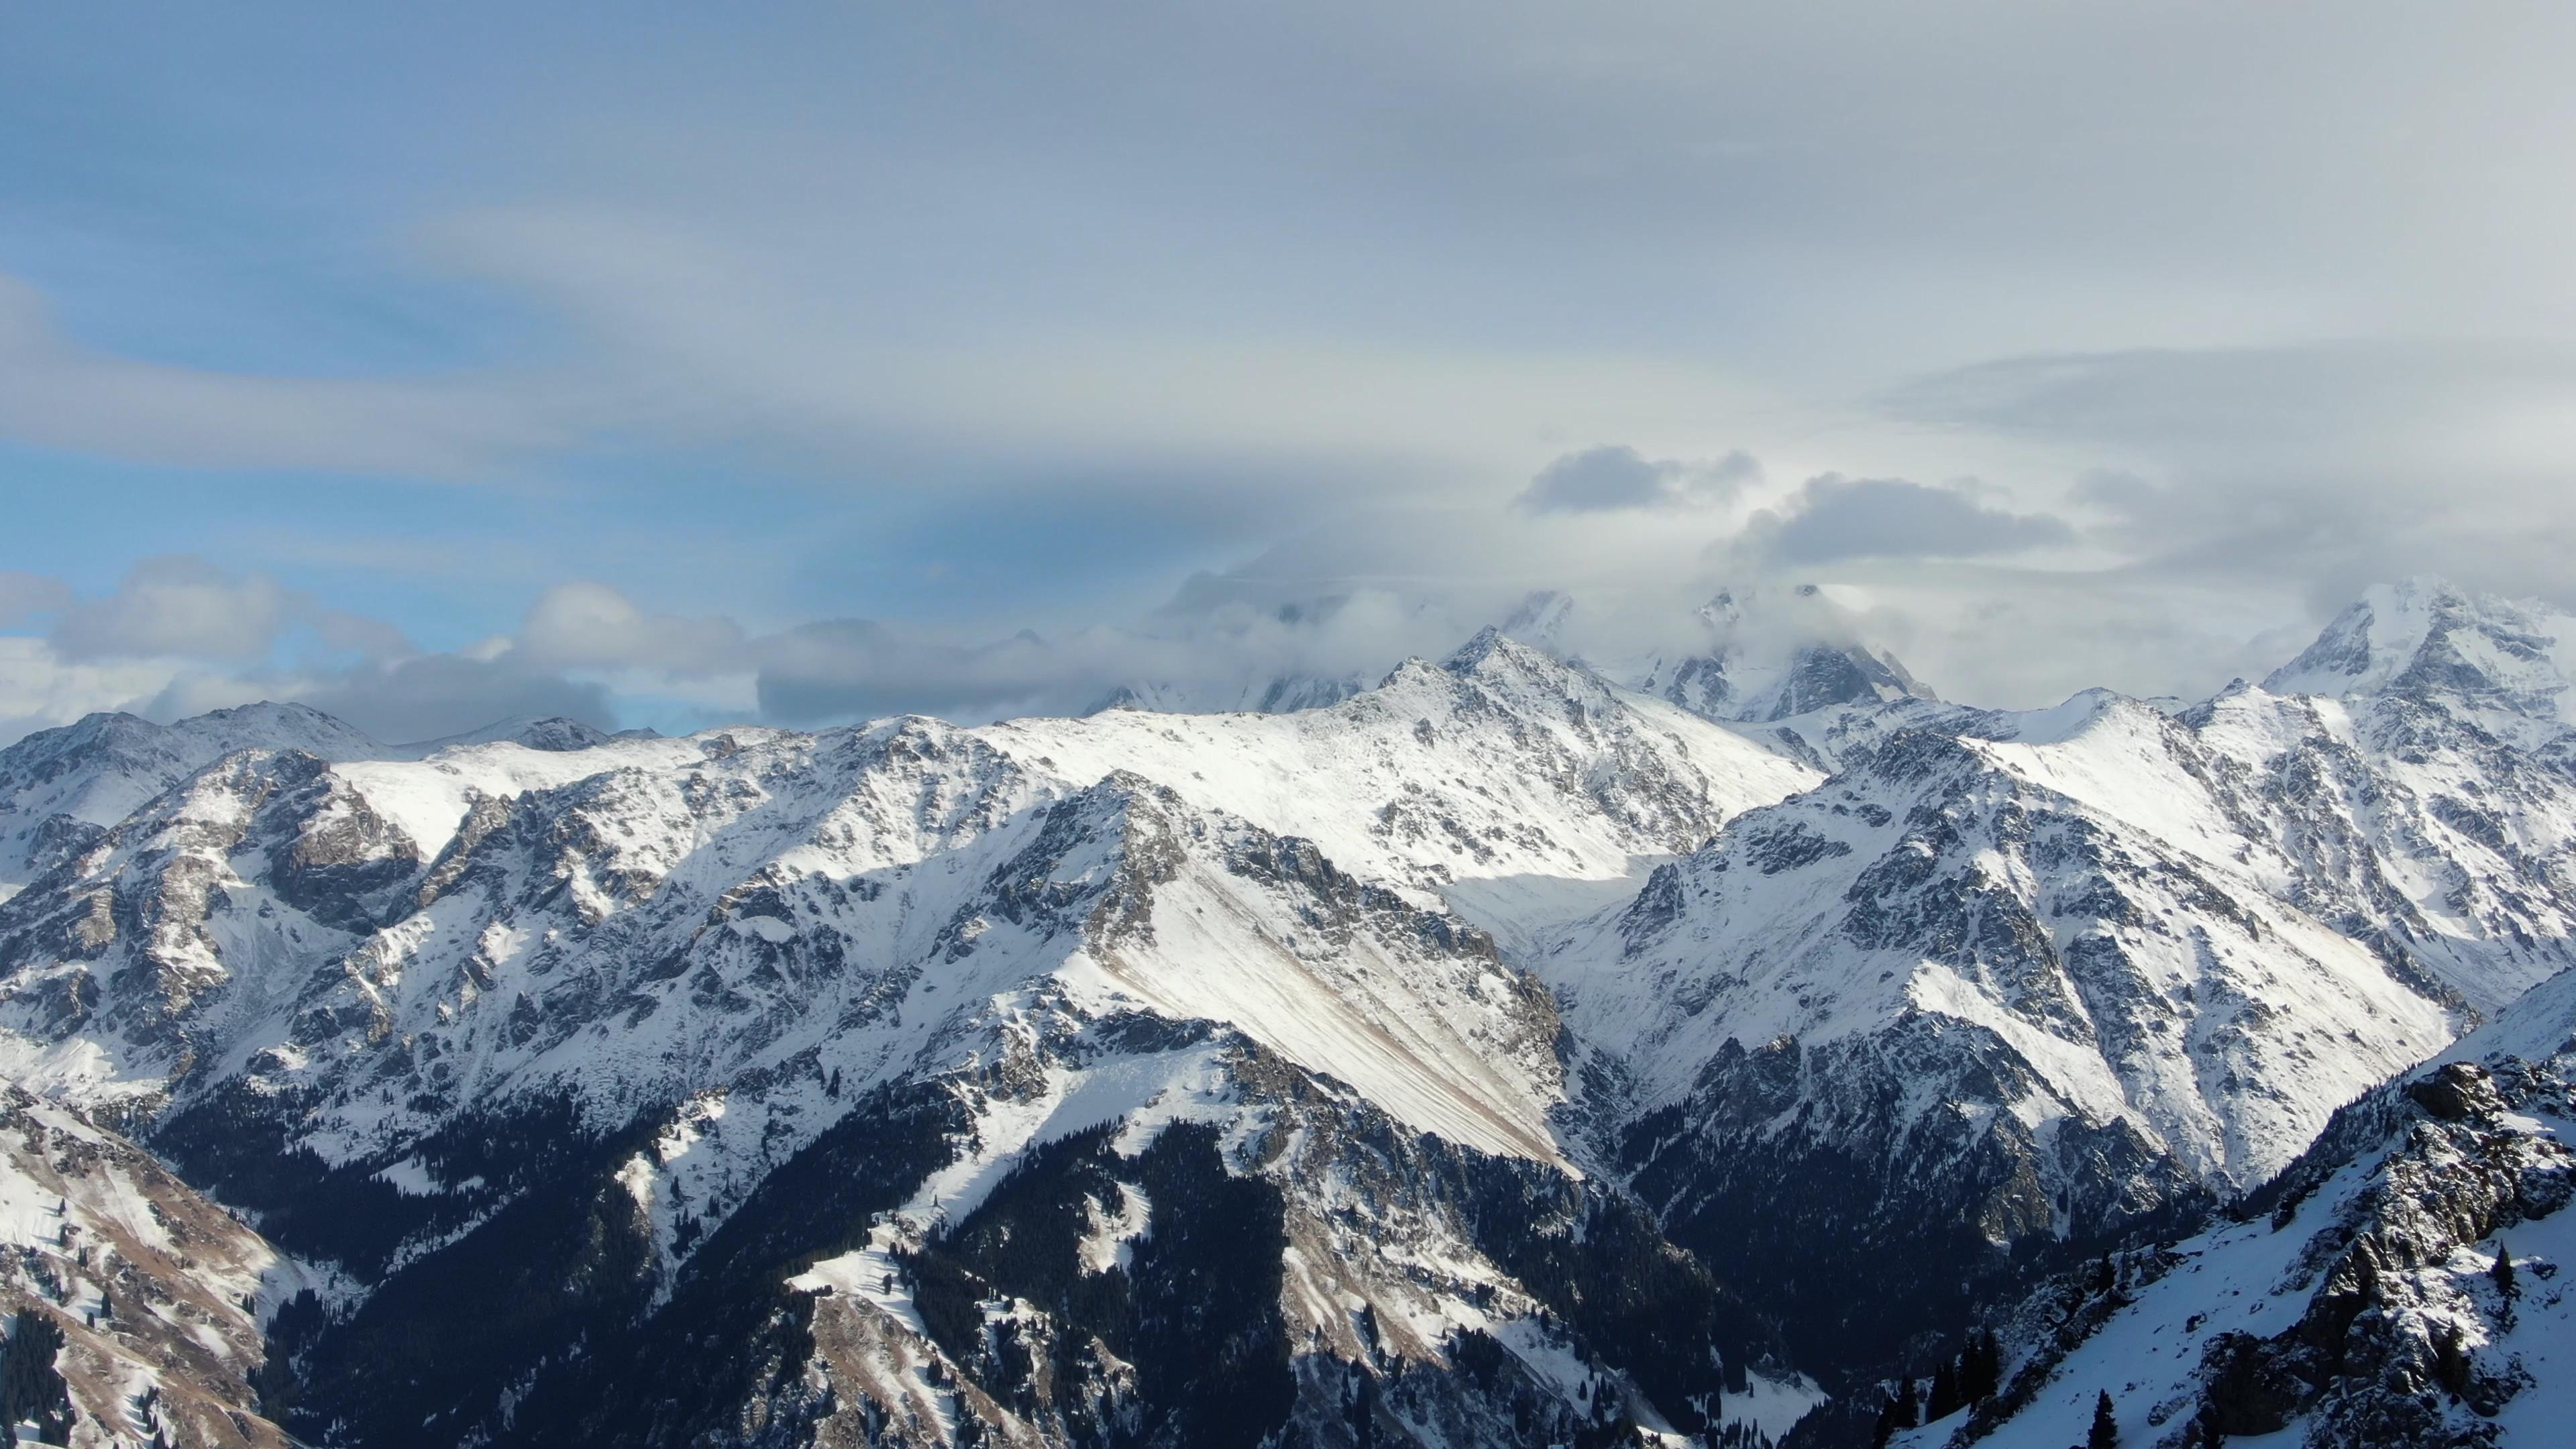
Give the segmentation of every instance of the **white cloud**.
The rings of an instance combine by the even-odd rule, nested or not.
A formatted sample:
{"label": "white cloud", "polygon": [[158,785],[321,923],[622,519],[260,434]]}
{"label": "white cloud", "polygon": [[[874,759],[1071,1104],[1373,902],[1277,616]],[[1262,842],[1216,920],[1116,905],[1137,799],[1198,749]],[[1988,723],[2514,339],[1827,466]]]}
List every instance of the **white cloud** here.
{"label": "white cloud", "polygon": [[1759,513],[1727,548],[1732,554],[1795,569],[1870,558],[1966,558],[2020,553],[2076,541],[2073,529],[2061,519],[2047,514],[2021,514],[1986,505],[1968,486],[1929,486],[1898,479],[1854,479],[1827,473],[1808,480],[1777,509]]}
{"label": "white cloud", "polygon": [[549,588],[529,610],[517,638],[517,649],[532,666],[571,669],[643,669],[689,676],[746,671],[743,630],[730,619],[647,614],[618,591],[596,582],[575,582]]}
{"label": "white cloud", "polygon": [[273,579],[259,574],[236,575],[194,557],[173,555],[146,559],[133,565],[112,595],[77,602],[61,610],[50,635],[55,648],[68,660],[163,657],[252,661],[266,658],[279,636],[306,607]]}
{"label": "white cloud", "polygon": [[179,668],[165,661],[130,661],[76,662],[63,659],[44,640],[0,634],[0,745],[35,730],[69,724],[94,711],[139,710],[169,686]]}

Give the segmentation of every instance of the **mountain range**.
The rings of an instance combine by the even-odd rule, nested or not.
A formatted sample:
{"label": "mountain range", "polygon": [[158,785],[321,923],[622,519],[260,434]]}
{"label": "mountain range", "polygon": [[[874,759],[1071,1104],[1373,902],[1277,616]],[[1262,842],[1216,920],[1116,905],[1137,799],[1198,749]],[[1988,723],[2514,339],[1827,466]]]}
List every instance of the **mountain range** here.
{"label": "mountain range", "polygon": [[[554,720],[388,747],[304,706],[259,704],[166,725],[102,715],[0,749],[0,1194],[17,1252],[0,1269],[16,1322],[6,1406],[83,1444],[1302,1445],[1669,1444],[2067,1442],[2106,1390],[2128,1444],[2296,1430],[2312,1443],[2548,1443],[2550,1336],[2576,957],[2576,618],[2421,578],[2372,589],[2275,674],[2184,707],[2094,691],[2037,712],[1947,703],[1812,592],[1723,594],[1657,644],[1587,657],[1558,595],[1374,681],[1294,677],[1218,691],[1135,685],[1084,717],[616,736]],[[2003,1348],[1994,1391],[1922,1428],[1884,1422],[1899,1387],[1985,1342]],[[2507,1229],[2530,1266],[2512,1302],[2470,1283]],[[2287,1338],[2244,1316],[2258,1287]]]}

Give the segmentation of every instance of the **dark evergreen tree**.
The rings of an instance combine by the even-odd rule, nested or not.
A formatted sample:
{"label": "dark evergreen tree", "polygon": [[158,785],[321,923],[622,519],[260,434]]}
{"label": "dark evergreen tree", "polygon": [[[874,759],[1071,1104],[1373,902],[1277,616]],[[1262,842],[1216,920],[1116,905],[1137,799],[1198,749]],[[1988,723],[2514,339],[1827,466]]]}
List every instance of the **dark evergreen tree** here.
{"label": "dark evergreen tree", "polygon": [[1950,1362],[1945,1361],[1936,1367],[1924,1415],[1926,1422],[1935,1422],[1957,1411],[1962,1405],[1959,1384],[1959,1376]]}
{"label": "dark evergreen tree", "polygon": [[1887,1399],[1877,1417],[1873,1432],[1873,1449],[1884,1449],[1898,1430],[1915,1427],[1918,1420],[1911,1381],[1904,1381]]}
{"label": "dark evergreen tree", "polygon": [[2509,1302],[2518,1294],[2515,1272],[2509,1253],[2499,1240],[2495,1261],[2491,1271],[2491,1277],[2501,1295]]}
{"label": "dark evergreen tree", "polygon": [[2087,1437],[2085,1449],[2118,1449],[2118,1438],[2113,1401],[2105,1389],[2099,1392],[2090,1429]]}
{"label": "dark evergreen tree", "polygon": [[40,1314],[25,1310],[14,1317],[5,1356],[0,1356],[0,1423],[11,1426],[32,1421],[44,1442],[67,1443],[72,1414],[66,1383],[55,1366],[55,1358],[66,1342],[60,1329]]}
{"label": "dark evergreen tree", "polygon": [[1963,1401],[1968,1404],[1980,1403],[1994,1395],[2001,1388],[2001,1353],[1999,1343],[1990,1331],[1980,1329],[1971,1334],[1968,1345],[1962,1356],[1960,1391]]}

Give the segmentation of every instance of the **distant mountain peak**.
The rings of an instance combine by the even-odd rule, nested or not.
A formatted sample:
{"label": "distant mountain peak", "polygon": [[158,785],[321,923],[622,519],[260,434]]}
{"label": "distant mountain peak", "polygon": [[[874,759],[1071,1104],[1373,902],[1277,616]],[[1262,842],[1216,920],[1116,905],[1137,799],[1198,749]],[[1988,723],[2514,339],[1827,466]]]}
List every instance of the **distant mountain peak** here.
{"label": "distant mountain peak", "polygon": [[571,752],[590,748],[615,738],[610,733],[583,722],[562,716],[513,716],[472,731],[408,745],[404,751],[424,755],[450,748],[497,743],[509,743],[550,752]]}
{"label": "distant mountain peak", "polygon": [[1707,635],[1700,647],[1658,657],[1626,674],[1633,685],[1710,718],[1739,723],[1770,723],[1844,705],[1871,706],[1911,698],[1937,702],[1939,696],[1904,667],[1892,652],[1863,641],[1854,620],[1812,583],[1783,588],[1722,588],[1694,613]]}
{"label": "distant mountain peak", "polygon": [[2556,731],[2576,722],[2571,714],[2570,665],[2576,665],[2576,617],[2543,603],[2476,593],[2434,576],[2419,575],[2372,587],[2328,624],[2313,644],[2263,681],[2267,692],[2353,699],[2388,695],[2421,701],[2439,700],[2467,708],[2491,725],[2503,716]]}

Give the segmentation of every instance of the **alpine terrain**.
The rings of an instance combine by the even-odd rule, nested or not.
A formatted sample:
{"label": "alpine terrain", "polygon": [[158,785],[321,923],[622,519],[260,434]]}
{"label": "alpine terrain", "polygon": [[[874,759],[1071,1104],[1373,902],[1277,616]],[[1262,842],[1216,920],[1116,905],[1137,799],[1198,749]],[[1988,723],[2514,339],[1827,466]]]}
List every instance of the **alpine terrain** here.
{"label": "alpine terrain", "polygon": [[0,1410],[67,1444],[951,1446],[2058,1445],[2082,1440],[2104,1393],[2123,1445],[2293,1432],[2306,1444],[2549,1444],[2574,1335],[2558,1301],[2576,1065],[2576,617],[2419,579],[2373,589],[2276,673],[2184,707],[2097,691],[2021,713],[1946,702],[1814,591],[1726,593],[1655,640],[1607,651],[1550,595],[1449,653],[1365,678],[1130,686],[1082,717],[615,735],[552,719],[391,746],[301,705],[256,705],[166,724],[99,715],[0,749],[0,1271],[11,1319]]}

